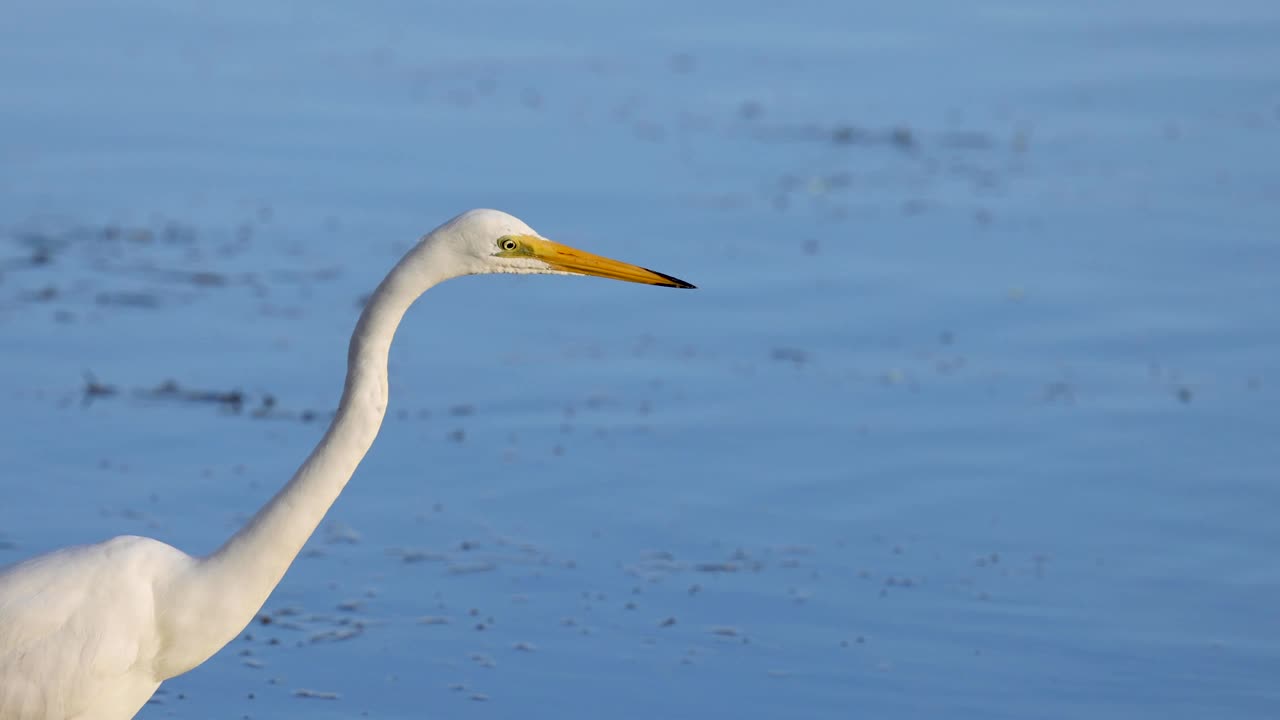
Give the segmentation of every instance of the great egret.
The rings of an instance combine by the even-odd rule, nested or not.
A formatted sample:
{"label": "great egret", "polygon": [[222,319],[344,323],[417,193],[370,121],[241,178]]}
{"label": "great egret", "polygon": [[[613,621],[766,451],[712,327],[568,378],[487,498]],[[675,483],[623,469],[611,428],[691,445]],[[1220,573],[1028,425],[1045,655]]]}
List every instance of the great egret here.
{"label": "great egret", "polygon": [[0,572],[0,717],[4,720],[122,720],[133,717],[163,681],[196,668],[239,634],[255,616],[352,475],[378,433],[388,402],[387,358],[392,338],[405,312],[419,296],[439,282],[462,275],[496,273],[587,275],[679,288],[695,287],[674,277],[570,248],[543,238],[516,217],[494,210],[472,210],[456,217],[422,238],[385,277],[363,310],[350,341],[346,381],[337,412],[323,438],[285,486],[215,553],[197,559],[155,539],[125,535],[94,545],[67,548],[33,558]]}

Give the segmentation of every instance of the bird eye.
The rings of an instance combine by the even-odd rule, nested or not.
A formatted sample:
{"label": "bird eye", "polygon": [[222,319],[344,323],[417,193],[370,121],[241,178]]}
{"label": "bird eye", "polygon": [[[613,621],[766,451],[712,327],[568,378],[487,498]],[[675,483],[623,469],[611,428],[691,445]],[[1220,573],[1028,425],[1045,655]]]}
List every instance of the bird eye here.
{"label": "bird eye", "polygon": [[500,240],[500,247],[505,251],[513,251],[517,249],[518,245],[517,241],[510,237]]}

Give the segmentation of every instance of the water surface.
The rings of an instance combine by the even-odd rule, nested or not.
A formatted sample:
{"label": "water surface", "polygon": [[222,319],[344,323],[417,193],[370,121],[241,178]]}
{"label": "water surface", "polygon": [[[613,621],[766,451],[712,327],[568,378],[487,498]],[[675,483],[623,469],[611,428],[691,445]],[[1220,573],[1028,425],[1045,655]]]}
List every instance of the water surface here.
{"label": "water surface", "polygon": [[192,552],[210,551],[272,493],[318,439],[340,388],[346,341],[361,300],[415,237],[468,206],[502,207],[548,236],[677,275],[701,286],[695,294],[564,278],[469,278],[434,289],[408,316],[392,354],[393,406],[378,442],[317,536],[245,635],[200,669],[167,684],[140,717],[932,717],[1274,717],[1280,654],[1275,392],[1280,128],[1280,13],[1269,3],[932,3],[893,10],[873,4],[667,4],[605,9],[590,3],[417,5],[19,4],[0,33],[0,343],[7,370],[0,381],[0,562],[121,533],[145,533]]}

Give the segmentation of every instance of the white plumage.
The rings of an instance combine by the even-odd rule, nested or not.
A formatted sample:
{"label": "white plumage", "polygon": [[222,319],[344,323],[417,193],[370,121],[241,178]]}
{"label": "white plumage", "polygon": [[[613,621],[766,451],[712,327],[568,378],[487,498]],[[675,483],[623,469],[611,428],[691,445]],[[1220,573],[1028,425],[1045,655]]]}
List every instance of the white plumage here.
{"label": "white plumage", "polygon": [[163,681],[200,665],[235,637],[255,616],[354,472],[378,433],[388,401],[387,356],[395,332],[406,310],[424,292],[443,280],[467,274],[504,273],[580,274],[675,287],[694,287],[675,278],[569,248],[542,238],[517,218],[494,210],[470,210],[426,235],[390,272],[367,303],[350,341],[346,382],[335,418],[322,440],[284,488],[216,552],[197,559],[159,541],[126,535],[94,545],[68,548],[34,558],[0,571],[0,720],[125,720],[134,716]]}

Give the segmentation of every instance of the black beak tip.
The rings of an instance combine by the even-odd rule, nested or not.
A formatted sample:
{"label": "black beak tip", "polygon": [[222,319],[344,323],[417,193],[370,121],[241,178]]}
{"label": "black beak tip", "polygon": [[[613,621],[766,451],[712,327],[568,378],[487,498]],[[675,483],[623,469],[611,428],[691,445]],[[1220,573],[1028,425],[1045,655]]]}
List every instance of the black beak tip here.
{"label": "black beak tip", "polygon": [[667,280],[669,282],[665,286],[684,289],[696,289],[695,285],[669,275],[646,268],[645,269]]}

